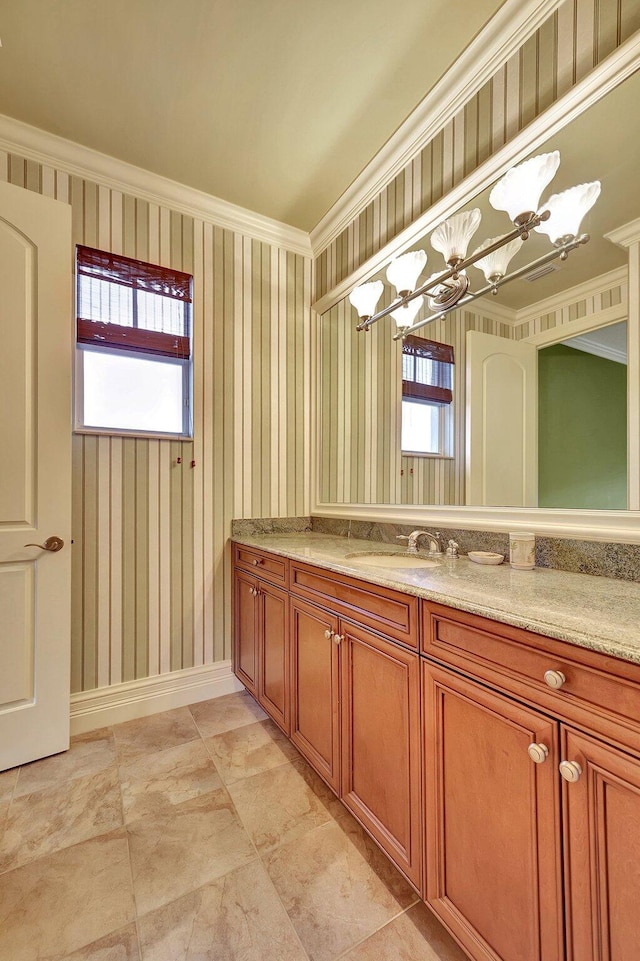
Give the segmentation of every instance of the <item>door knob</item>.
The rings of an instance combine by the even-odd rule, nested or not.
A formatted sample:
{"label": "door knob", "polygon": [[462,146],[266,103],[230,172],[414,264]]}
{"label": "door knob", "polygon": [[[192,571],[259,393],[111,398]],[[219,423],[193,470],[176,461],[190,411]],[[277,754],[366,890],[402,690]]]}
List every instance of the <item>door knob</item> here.
{"label": "door knob", "polygon": [[564,760],[559,765],[559,771],[564,780],[574,783],[579,779],[582,773],[582,766],[577,762]]}
{"label": "door knob", "polygon": [[546,745],[542,743],[531,743],[528,748],[529,757],[537,764],[543,763],[547,758],[549,751]]}
{"label": "door knob", "polygon": [[44,544],[29,543],[24,545],[26,548],[31,546],[51,552],[58,552],[63,548],[64,542],[62,538],[55,536],[51,536],[45,540]]}

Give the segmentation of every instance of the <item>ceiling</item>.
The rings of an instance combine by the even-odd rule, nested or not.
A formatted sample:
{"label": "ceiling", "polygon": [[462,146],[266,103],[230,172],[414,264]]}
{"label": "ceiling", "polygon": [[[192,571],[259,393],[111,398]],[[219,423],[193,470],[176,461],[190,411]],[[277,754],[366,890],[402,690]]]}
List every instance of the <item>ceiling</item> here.
{"label": "ceiling", "polygon": [[0,112],[48,131],[305,230],[312,229],[504,1],[500,0],[289,0],[119,0],[2,0],[0,7]]}

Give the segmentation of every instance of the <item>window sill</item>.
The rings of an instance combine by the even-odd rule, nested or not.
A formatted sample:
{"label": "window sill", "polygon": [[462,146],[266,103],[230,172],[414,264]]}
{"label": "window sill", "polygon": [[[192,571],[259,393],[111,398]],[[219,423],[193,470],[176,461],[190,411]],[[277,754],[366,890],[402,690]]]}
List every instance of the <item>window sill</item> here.
{"label": "window sill", "polygon": [[73,434],[84,435],[104,436],[153,440],[166,440],[182,442],[194,442],[193,435],[189,435],[154,432],[146,432],[139,430],[128,430],[105,428],[83,427],[74,427]]}

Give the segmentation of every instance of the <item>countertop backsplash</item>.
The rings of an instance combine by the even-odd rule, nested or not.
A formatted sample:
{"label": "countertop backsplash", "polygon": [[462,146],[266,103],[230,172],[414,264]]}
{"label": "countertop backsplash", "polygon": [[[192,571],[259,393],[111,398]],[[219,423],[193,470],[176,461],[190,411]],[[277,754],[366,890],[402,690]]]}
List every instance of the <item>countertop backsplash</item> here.
{"label": "countertop backsplash", "polygon": [[[466,554],[470,551],[492,551],[509,556],[509,538],[507,533],[442,527],[431,525],[404,524],[328,518],[311,516],[305,517],[243,519],[232,521],[231,534],[236,537],[270,533],[300,533],[309,531],[397,545],[397,534],[409,534],[416,527],[423,526],[442,531],[445,542],[450,538],[458,542],[460,554]],[[536,534],[536,567],[640,582],[640,545],[559,538]]]}

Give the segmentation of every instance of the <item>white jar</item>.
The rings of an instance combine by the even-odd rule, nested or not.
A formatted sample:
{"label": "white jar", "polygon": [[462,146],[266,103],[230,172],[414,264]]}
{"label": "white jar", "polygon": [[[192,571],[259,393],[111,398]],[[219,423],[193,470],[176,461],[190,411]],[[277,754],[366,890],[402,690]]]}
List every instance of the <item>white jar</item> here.
{"label": "white jar", "polygon": [[510,556],[510,563],[512,568],[520,570],[532,570],[535,566],[535,534],[531,532],[513,532],[509,534]]}

